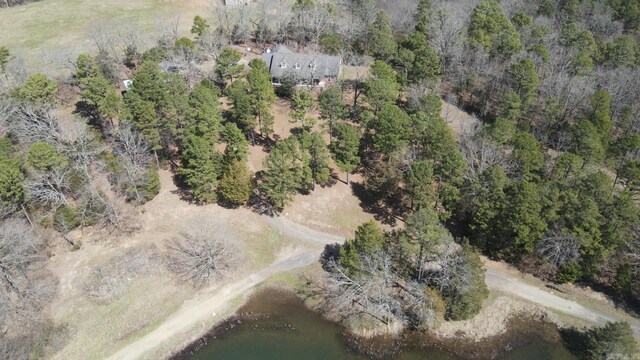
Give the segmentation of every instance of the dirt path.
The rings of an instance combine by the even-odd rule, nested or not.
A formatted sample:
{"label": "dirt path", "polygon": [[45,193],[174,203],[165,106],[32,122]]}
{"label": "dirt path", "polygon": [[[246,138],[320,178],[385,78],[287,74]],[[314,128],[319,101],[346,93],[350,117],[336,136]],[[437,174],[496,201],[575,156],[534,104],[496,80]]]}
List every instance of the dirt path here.
{"label": "dirt path", "polygon": [[[544,289],[528,284],[522,280],[515,277],[509,271],[502,269],[498,266],[492,266],[489,264],[486,275],[486,282],[489,288],[493,290],[497,290],[541,305],[547,308],[599,325],[603,325],[609,321],[619,321],[621,320],[591,308],[582,305],[574,301],[568,300],[559,296],[555,295]],[[640,322],[636,321],[630,323],[636,337],[640,339]]]}
{"label": "dirt path", "polygon": [[212,318],[225,309],[230,301],[242,295],[260,283],[275,275],[295,269],[307,266],[318,260],[321,249],[320,245],[344,241],[342,237],[317,231],[295,223],[283,217],[274,218],[266,217],[266,222],[284,235],[316,244],[313,248],[300,253],[292,254],[278,260],[268,267],[255,273],[225,286],[213,296],[200,302],[188,304],[184,306],[151,332],[125,347],[107,359],[114,360],[138,359],[156,348],[165,341],[180,333],[186,332],[204,321]]}
{"label": "dirt path", "polygon": [[[262,282],[275,275],[311,264],[318,259],[320,249],[318,248],[291,255],[277,261],[268,267],[222,288],[217,294],[201,302],[189,304],[181,309],[154,330],[108,358],[112,360],[138,359],[148,352],[154,349],[165,340],[169,339],[179,333],[187,331],[201,322],[211,318],[224,309],[231,300],[245,293]],[[508,294],[592,323],[600,325],[617,319],[598,311],[558,296],[538,287],[531,285],[516,277],[508,270],[499,265],[488,263],[486,281],[490,289],[497,290]],[[283,217],[266,218],[266,222],[275,229],[285,235],[302,240],[319,244],[339,243],[343,241],[343,237],[318,231],[293,222]],[[640,324],[636,322],[631,325],[636,336],[640,338]]]}
{"label": "dirt path", "polygon": [[188,304],[182,308],[151,332],[112,355],[108,359],[113,360],[136,359],[140,358],[146,353],[154,349],[167,340],[180,333],[188,331],[203,321],[210,319],[220,312],[224,310],[229,302],[269,278],[277,274],[308,265],[317,260],[318,256],[317,251],[306,251],[299,254],[288,257],[260,271],[228,285],[224,287],[215,295],[201,302]]}

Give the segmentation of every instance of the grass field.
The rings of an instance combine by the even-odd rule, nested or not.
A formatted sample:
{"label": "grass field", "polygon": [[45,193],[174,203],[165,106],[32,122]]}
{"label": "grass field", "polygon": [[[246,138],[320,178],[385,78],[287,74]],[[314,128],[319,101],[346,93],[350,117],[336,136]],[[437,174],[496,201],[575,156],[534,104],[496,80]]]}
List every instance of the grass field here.
{"label": "grass field", "polygon": [[110,32],[125,31],[134,31],[140,34],[140,39],[150,43],[156,40],[161,24],[174,20],[179,18],[179,30],[181,34],[188,34],[194,15],[208,16],[212,12],[209,0],[179,0],[169,1],[147,0],[43,0],[29,5],[7,8],[0,8],[0,26],[4,30],[0,32],[0,44],[9,47],[13,53],[23,58],[28,66],[34,70],[52,73],[56,71],[55,59],[62,59],[67,55],[73,58],[79,53],[85,51],[94,51],[90,35],[97,29]]}

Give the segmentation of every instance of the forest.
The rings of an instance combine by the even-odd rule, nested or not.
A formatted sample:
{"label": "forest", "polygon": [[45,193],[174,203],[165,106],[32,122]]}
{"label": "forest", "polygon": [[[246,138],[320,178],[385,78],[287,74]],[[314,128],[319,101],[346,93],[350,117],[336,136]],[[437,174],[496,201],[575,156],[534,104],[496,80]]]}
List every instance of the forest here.
{"label": "forest", "polygon": [[[349,184],[365,206],[387,230],[372,222],[360,225],[353,239],[322,253],[323,281],[309,285],[309,295],[323,300],[317,305],[327,314],[359,327],[428,328],[443,320],[468,319],[478,313],[488,295],[480,255],[505,261],[546,281],[586,285],[602,290],[632,312],[640,306],[640,231],[638,201],[640,177],[640,2],[615,0],[455,1],[297,0],[291,4],[265,1],[248,10],[221,10],[209,17],[195,16],[189,36],[182,36],[169,24],[153,47],[145,49],[138,37],[105,32],[93,38],[95,51],[73,58],[69,76],[54,77],[25,70],[7,43],[0,47],[0,279],[0,325],[5,328],[26,318],[35,319],[27,328],[36,333],[44,328],[37,315],[56,294],[57,282],[46,270],[47,237],[57,233],[74,249],[83,246],[66,236],[70,231],[93,226],[124,234],[134,232],[132,209],[152,199],[159,191],[158,168],[174,169],[185,198],[195,203],[216,203],[229,208],[243,206],[277,217],[297,196],[339,180]],[[274,88],[267,65],[258,57],[245,62],[235,46],[286,44],[306,51],[340,55],[345,65],[368,70],[320,90],[297,87],[290,81]],[[213,267],[198,264],[220,263],[220,270],[231,266],[231,250],[211,241],[187,237],[172,246],[175,272],[198,286],[209,281]],[[274,136],[272,106],[280,98],[290,103],[290,121],[296,125],[287,138]],[[442,100],[474,115],[474,121],[454,133],[441,115]],[[248,165],[249,147],[257,144],[267,153],[261,170],[253,174]],[[56,115],[60,106],[72,106],[79,121],[70,123]],[[584,354],[607,336],[594,330]],[[18,342],[3,342],[1,350],[15,355]],[[630,330],[622,328],[620,338],[633,342]],[[45,341],[25,334],[19,341]],[[133,80],[130,90],[121,87],[126,78]],[[603,350],[593,350],[587,357],[596,359]],[[631,344],[620,351],[634,353]],[[363,181],[350,182],[356,173]]]}

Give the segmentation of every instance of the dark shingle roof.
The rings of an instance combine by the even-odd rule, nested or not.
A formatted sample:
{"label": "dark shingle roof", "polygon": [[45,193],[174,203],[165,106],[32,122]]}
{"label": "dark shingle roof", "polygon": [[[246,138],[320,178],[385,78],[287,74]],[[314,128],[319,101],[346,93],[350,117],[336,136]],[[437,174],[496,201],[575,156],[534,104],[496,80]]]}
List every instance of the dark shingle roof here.
{"label": "dark shingle roof", "polygon": [[280,46],[272,52],[263,54],[263,59],[269,68],[272,78],[282,78],[288,76],[292,76],[297,79],[306,80],[332,78],[338,77],[342,61],[341,57],[318,54],[306,54],[294,53],[285,47]]}

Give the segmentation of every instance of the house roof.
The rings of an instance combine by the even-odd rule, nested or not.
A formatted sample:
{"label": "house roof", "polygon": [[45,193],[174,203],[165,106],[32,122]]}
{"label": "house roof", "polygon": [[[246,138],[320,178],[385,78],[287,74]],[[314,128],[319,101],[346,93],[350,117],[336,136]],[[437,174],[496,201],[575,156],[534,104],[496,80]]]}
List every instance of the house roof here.
{"label": "house roof", "polygon": [[342,63],[341,57],[321,54],[307,54],[295,53],[283,46],[279,46],[269,53],[263,53],[263,59],[269,68],[270,73],[273,78],[282,78],[288,76],[292,76],[297,79],[321,79],[338,76],[340,72],[340,67]]}

